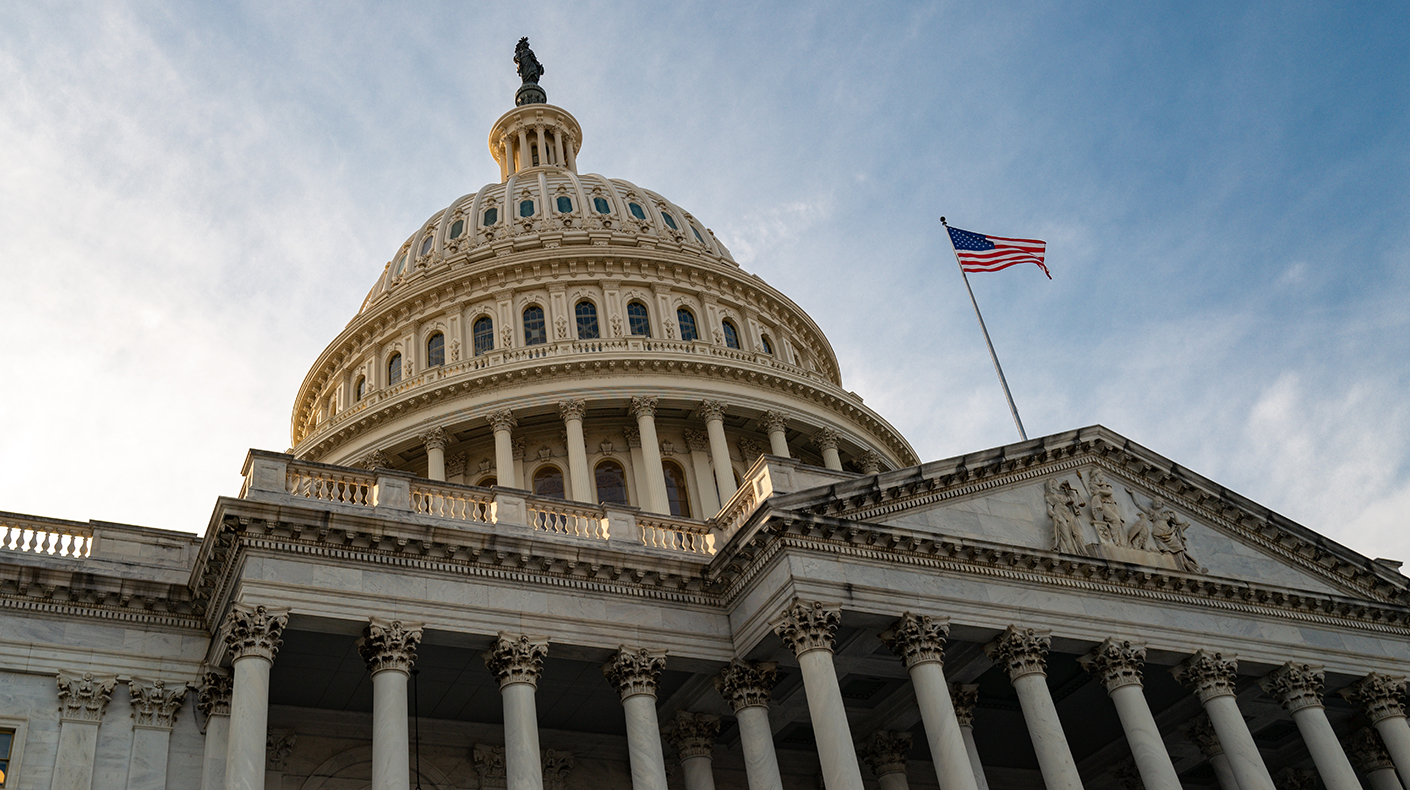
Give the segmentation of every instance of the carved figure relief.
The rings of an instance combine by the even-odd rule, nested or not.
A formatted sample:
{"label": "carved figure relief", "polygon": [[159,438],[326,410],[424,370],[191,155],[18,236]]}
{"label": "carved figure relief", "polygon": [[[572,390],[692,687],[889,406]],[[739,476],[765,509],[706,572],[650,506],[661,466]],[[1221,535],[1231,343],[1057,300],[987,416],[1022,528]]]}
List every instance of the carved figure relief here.
{"label": "carved figure relief", "polygon": [[[1055,478],[1044,481],[1043,495],[1047,514],[1052,524],[1054,549],[1059,552],[1154,565],[1196,573],[1208,572],[1189,552],[1185,535],[1191,524],[1159,496],[1151,497],[1149,506],[1143,506],[1133,491],[1123,488],[1137,514],[1135,521],[1128,522],[1117,499],[1116,488],[1102,471],[1095,469],[1085,481],[1081,471],[1075,472],[1079,482],[1085,482],[1088,488],[1085,496],[1067,480]],[[1090,523],[1097,538],[1097,543],[1087,543],[1084,523]]]}
{"label": "carved figure relief", "polygon": [[1083,555],[1087,554],[1081,527],[1081,510],[1087,505],[1079,500],[1078,493],[1069,482],[1050,479],[1045,484],[1045,498],[1048,516],[1052,521],[1054,533],[1054,546],[1056,550],[1065,553]]}
{"label": "carved figure relief", "polygon": [[1202,573],[1208,571],[1189,554],[1185,536],[1185,532],[1191,524],[1180,516],[1159,496],[1152,498],[1150,509],[1141,509],[1142,517],[1150,524],[1150,536],[1153,542],[1153,549],[1160,552],[1173,555],[1183,570]]}
{"label": "carved figure relief", "polygon": [[1093,471],[1091,478],[1091,504],[1090,515],[1099,539],[1103,542],[1123,546],[1127,545],[1124,521],[1114,495],[1114,489],[1101,471]]}

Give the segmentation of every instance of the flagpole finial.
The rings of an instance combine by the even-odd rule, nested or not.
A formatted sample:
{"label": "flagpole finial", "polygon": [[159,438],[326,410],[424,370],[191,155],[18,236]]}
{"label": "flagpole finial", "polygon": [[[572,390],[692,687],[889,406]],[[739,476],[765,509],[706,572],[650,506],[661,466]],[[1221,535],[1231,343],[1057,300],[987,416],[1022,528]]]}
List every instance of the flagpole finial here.
{"label": "flagpole finial", "polygon": [[941,222],[948,227],[947,219],[943,216],[939,218]]}

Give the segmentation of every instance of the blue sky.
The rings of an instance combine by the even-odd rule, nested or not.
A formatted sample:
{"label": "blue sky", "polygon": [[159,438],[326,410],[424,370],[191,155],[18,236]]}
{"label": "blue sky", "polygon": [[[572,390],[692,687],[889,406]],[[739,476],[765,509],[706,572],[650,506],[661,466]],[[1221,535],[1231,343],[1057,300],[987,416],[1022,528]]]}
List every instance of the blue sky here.
{"label": "blue sky", "polygon": [[309,364],[350,318],[393,250],[432,213],[498,176],[485,142],[492,121],[513,105],[513,43],[526,34],[546,67],[543,87],[585,127],[579,166],[665,193],[709,225],[747,268],[796,299],[830,335],[848,385],[905,433],[925,460],[1013,442],[1016,436],[938,218],[975,231],[1048,239],[1051,282],[1032,266],[971,278],[1030,436],[1100,423],[1367,555],[1410,559],[1410,253],[1410,54],[1410,15],[1397,3],[963,3],[179,4],[0,4],[0,330],[10,385],[0,389],[0,510],[203,531],[216,494],[235,494],[246,448],[286,449],[292,397]]}

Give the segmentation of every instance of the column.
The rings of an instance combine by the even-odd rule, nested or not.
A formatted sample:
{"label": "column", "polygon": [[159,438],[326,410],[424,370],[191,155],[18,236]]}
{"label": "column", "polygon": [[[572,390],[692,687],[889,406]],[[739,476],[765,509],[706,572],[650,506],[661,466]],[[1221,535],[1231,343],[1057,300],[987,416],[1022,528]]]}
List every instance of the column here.
{"label": "column", "polygon": [[1181,790],[1181,784],[1143,692],[1143,669],[1147,650],[1143,644],[1108,639],[1078,661],[1084,669],[1102,682],[1116,708],[1142,782],[1146,790]]}
{"label": "column", "polygon": [[[518,170],[522,171],[533,167],[531,149],[528,143],[527,136],[527,130],[523,125],[517,129],[519,158]],[[512,205],[506,205],[506,210],[514,208]],[[517,210],[513,215],[517,217]]]}
{"label": "column", "polygon": [[701,713],[690,713],[682,711],[678,713],[676,719],[666,732],[667,741],[676,752],[681,763],[686,790],[715,790],[712,768],[712,754],[715,740],[720,728],[719,716]]}
{"label": "column", "polygon": [[633,790],[667,790],[665,766],[656,708],[656,693],[659,676],[665,664],[665,651],[622,646],[612,659],[602,666],[603,674],[621,696],[625,716]]}
{"label": "column", "polygon": [[1272,779],[1258,751],[1236,702],[1234,689],[1237,667],[1236,657],[1200,650],[1173,670],[1176,678],[1190,687],[1202,703],[1226,755],[1240,790],[1274,790]]}
{"label": "column", "polygon": [[233,661],[233,681],[229,738],[226,766],[226,790],[264,790],[270,671],[275,656],[282,643],[282,633],[287,624],[288,610],[235,603],[227,615],[224,627],[226,644]]}
{"label": "column", "polygon": [[827,790],[861,790],[863,784],[833,661],[833,647],[836,630],[840,623],[840,606],[796,600],[772,622],[773,629],[793,651],[798,658],[824,780]]}
{"label": "column", "polygon": [[1361,790],[1360,783],[1326,716],[1322,699],[1324,673],[1321,667],[1291,662],[1287,662],[1260,681],[1260,686],[1278,701],[1292,717],[1300,732],[1327,790]]}
{"label": "column", "polygon": [[721,401],[701,401],[699,409],[705,419],[710,450],[721,506],[729,502],[737,489],[730,460],[728,447],[723,427],[723,415],[726,407]]}
{"label": "column", "polygon": [[494,431],[497,485],[517,489],[519,485],[516,475],[512,437],[512,431],[518,424],[511,411],[507,409],[491,413],[487,418]]}
{"label": "column", "polygon": [[684,432],[684,437],[689,447],[693,472],[698,485],[702,516],[707,519],[717,514],[721,507],[716,489],[714,474],[709,461],[709,439],[707,434],[699,431],[688,430]]}
{"label": "column", "polygon": [[768,434],[771,448],[771,454],[787,458],[791,457],[786,439],[787,419],[780,411],[768,411],[760,419]]}
{"label": "column", "polygon": [[861,747],[860,755],[877,778],[878,788],[882,790],[908,790],[906,771],[907,760],[913,744],[913,736],[907,732],[896,732],[879,730],[872,733]]}
{"label": "column", "polygon": [[232,678],[228,675],[210,671],[203,673],[198,691],[197,709],[205,718],[203,766],[200,790],[225,790],[225,765],[229,731]]}
{"label": "column", "polygon": [[1082,790],[1082,785],[1046,681],[1046,657],[1051,639],[1049,631],[1011,626],[998,639],[984,648],[993,661],[1007,672],[1017,693],[1046,787],[1050,790]]}
{"label": "column", "polygon": [[1185,737],[1196,745],[1204,756],[1210,763],[1214,771],[1221,790],[1240,790],[1231,766],[1211,722],[1207,716],[1201,715],[1190,725],[1183,730]]}
{"label": "column", "polygon": [[504,709],[505,763],[508,790],[543,790],[543,774],[540,755],[535,702],[536,687],[548,649],[548,638],[508,634],[501,632],[492,648],[484,654],[485,664],[499,681]]}
{"label": "column", "polygon": [[576,173],[577,172],[575,154],[574,142],[571,138],[564,143],[568,169]]}
{"label": "column", "polygon": [[1371,790],[1404,790],[1396,774],[1395,766],[1380,737],[1374,729],[1368,727],[1360,730],[1353,736],[1349,744],[1351,757],[1367,776]]}
{"label": "column", "polygon": [[881,471],[882,459],[881,455],[874,450],[868,449],[858,455],[855,460],[860,469],[863,474],[872,475],[877,474]]}
{"label": "column", "polygon": [[587,503],[595,503],[595,484],[589,473],[583,428],[583,421],[585,414],[585,400],[569,400],[558,403],[560,415],[564,422],[567,435],[567,448],[572,500]]}
{"label": "column", "polygon": [[832,470],[839,471],[843,469],[838,452],[838,435],[835,430],[828,428],[822,428],[814,435],[813,440],[822,453],[825,467]]}
{"label": "column", "polygon": [[505,181],[512,170],[512,164],[509,160],[510,155],[510,149],[508,143],[508,137],[506,136],[501,138],[499,145],[499,150],[503,151],[503,155],[500,160],[501,172],[501,182]]}
{"label": "column", "polygon": [[50,790],[91,790],[99,725],[117,682],[115,677],[96,677],[90,672],[76,678],[60,671],[57,676],[57,691],[59,707],[60,725],[55,767]]}
{"label": "column", "polygon": [[164,680],[147,681],[133,677],[128,683],[133,719],[133,737],[129,760],[127,790],[165,790],[167,783],[167,768],[170,740],[174,719],[183,704],[187,691],[185,686],[168,687]]}
{"label": "column", "polygon": [[967,750],[969,761],[974,773],[977,790],[989,790],[973,733],[973,717],[978,695],[978,685],[951,684],[950,691],[957,721]]}
{"label": "column", "polygon": [[426,450],[428,459],[428,468],[427,477],[432,480],[445,481],[446,475],[444,449],[450,443],[450,437],[442,427],[437,427],[419,436]]}
{"label": "column", "polygon": [[714,680],[716,687],[735,712],[738,723],[748,782],[749,790],[782,790],[782,782],[768,716],[768,704],[771,692],[776,682],[776,664],[769,662],[747,662],[735,660]]}
{"label": "column", "polygon": [[410,770],[410,747],[407,685],[423,630],[422,624],[372,617],[356,644],[371,676],[373,685],[372,790],[409,790]]}
{"label": "column", "polygon": [[663,468],[660,453],[660,445],[654,423],[654,417],[657,407],[658,399],[654,397],[636,396],[631,399],[630,412],[636,418],[642,446],[643,477],[647,485],[644,510],[665,515],[670,514]]}
{"label": "column", "polygon": [[973,767],[959,724],[943,668],[944,644],[948,634],[948,619],[906,612],[879,638],[902,660],[910,675],[921,713],[927,740],[941,790],[978,790]]}
{"label": "column", "polygon": [[1385,747],[1395,765],[1403,783],[1410,784],[1410,727],[1407,723],[1404,700],[1405,696],[1406,679],[1372,673],[1342,692],[1347,699],[1360,704],[1365,714],[1381,737]]}
{"label": "column", "polygon": [[534,152],[537,156],[539,165],[544,166],[548,165],[548,153],[542,125],[534,125],[534,143],[533,141]]}
{"label": "column", "polygon": [[[565,166],[566,162],[564,155],[563,135],[563,131],[561,127],[555,127],[553,132],[554,134],[554,148],[556,156],[556,162],[559,167]],[[583,207],[584,216],[586,215],[587,207]]]}

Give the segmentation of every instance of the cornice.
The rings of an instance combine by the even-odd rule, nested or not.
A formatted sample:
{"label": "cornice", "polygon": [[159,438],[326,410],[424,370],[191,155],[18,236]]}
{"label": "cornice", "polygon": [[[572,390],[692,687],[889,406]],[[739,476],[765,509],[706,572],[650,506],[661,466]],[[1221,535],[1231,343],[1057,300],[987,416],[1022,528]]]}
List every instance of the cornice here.
{"label": "cornice", "polygon": [[187,585],[125,579],[92,573],[91,566],[77,566],[71,571],[0,563],[0,609],[40,614],[103,620],[146,627],[186,630],[203,628],[203,622]]}

